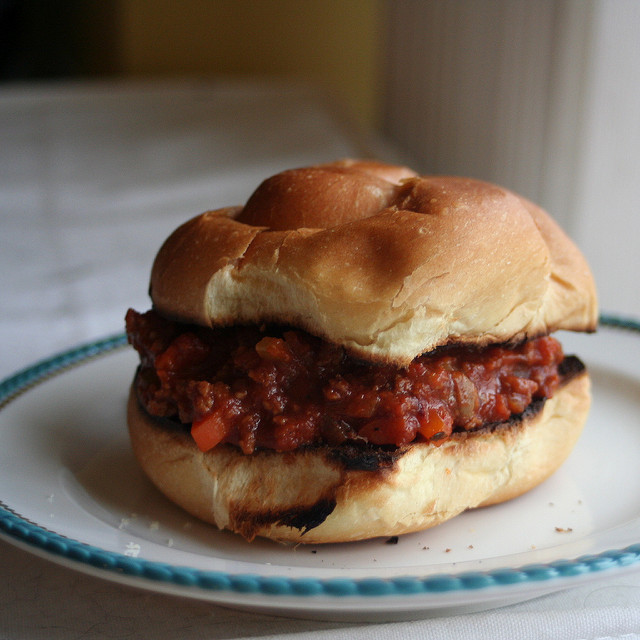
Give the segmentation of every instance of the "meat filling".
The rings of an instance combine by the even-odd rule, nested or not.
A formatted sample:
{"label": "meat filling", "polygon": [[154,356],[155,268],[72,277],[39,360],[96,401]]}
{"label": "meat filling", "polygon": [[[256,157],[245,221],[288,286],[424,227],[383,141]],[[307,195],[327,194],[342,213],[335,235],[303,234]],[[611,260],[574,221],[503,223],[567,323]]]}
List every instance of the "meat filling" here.
{"label": "meat filling", "polygon": [[444,442],[454,431],[469,430],[485,424],[504,421],[521,412],[534,400],[551,397],[560,382],[558,367],[564,357],[559,342],[550,336],[530,340],[510,349],[501,344],[480,350],[452,346],[417,358],[406,368],[370,363],[349,356],[344,349],[299,330],[279,327],[239,327],[212,329],[172,322],[151,311],[141,314],[129,309],[126,319],[128,339],[142,357],[136,383],[139,400],[150,415],[175,419],[189,426],[198,448],[208,450],[223,442],[236,445],[248,454],[261,447],[285,452],[307,445],[324,443],[334,445],[362,439],[376,445],[402,445],[415,441]]}

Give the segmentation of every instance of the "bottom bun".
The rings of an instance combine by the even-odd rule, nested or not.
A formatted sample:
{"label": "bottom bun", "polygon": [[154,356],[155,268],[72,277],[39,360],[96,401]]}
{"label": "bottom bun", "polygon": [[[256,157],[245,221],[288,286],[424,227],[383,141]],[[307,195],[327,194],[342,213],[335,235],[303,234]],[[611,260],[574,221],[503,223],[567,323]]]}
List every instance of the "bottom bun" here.
{"label": "bottom bun", "polygon": [[393,449],[366,445],[322,446],[281,453],[264,449],[248,456],[232,445],[221,445],[203,454],[183,427],[165,419],[153,418],[142,409],[132,386],[128,408],[128,421],[133,450],[146,474],[167,497],[197,518],[238,533],[250,541],[257,536],[293,543],[322,543],[343,542],[408,533],[435,526],[470,508],[503,502],[530,490],[551,475],[569,455],[582,430],[590,405],[590,381],[583,367],[563,384],[551,399],[533,404],[525,413],[509,421],[470,432],[457,433],[439,446],[420,442]]}

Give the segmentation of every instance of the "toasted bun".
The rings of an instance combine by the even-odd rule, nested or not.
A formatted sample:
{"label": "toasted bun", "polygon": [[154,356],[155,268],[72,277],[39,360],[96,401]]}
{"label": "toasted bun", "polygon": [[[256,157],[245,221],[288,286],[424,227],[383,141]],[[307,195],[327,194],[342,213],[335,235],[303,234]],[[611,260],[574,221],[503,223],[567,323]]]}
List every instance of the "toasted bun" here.
{"label": "toasted bun", "polygon": [[146,474],[167,497],[200,519],[240,534],[250,540],[259,535],[285,542],[323,543],[342,542],[407,533],[435,526],[469,508],[502,502],[530,490],[552,474],[569,454],[579,436],[589,408],[589,377],[578,360],[578,368],[550,400],[533,405],[523,416],[503,424],[473,432],[457,433],[441,445],[415,443],[396,449],[319,446],[285,453],[263,450],[247,456],[231,445],[219,446],[205,453],[199,451],[188,433],[168,421],[151,417],[142,409],[132,387],[128,409],[128,421],[133,450]]}
{"label": "toasted bun", "polygon": [[444,344],[486,344],[530,338],[560,329],[591,331],[597,324],[597,304],[593,280],[583,256],[555,222],[543,210],[506,189],[475,180],[455,177],[418,177],[409,169],[370,162],[343,162],[283,172],[263,182],[244,206],[206,212],[178,228],[161,248],[152,271],[150,292],[155,308],[166,316],[206,326],[274,321],[294,325],[344,347],[359,357],[405,365],[417,356]]}

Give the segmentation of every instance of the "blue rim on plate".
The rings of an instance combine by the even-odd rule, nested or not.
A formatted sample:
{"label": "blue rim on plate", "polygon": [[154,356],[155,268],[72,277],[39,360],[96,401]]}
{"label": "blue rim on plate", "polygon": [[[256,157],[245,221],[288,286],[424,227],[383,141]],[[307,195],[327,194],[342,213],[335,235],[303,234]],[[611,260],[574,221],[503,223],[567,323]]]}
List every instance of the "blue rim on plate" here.
{"label": "blue rim on plate", "polygon": [[[634,564],[640,562],[640,542],[622,549],[613,549],[601,553],[554,561],[546,564],[531,564],[514,568],[503,568],[480,572],[464,572],[456,574],[439,574],[422,578],[413,576],[385,578],[298,578],[249,574],[231,574],[219,571],[206,571],[136,558],[98,548],[60,535],[27,521],[0,502],[0,532],[14,540],[48,553],[102,570],[161,583],[210,591],[277,596],[360,596],[375,597],[397,595],[446,593],[531,583],[541,583],[560,578],[569,578]],[[66,370],[123,347],[127,343],[125,334],[119,334],[86,344],[39,362],[0,382],[0,410],[27,390]],[[599,325],[640,333],[640,321],[602,313]]]}

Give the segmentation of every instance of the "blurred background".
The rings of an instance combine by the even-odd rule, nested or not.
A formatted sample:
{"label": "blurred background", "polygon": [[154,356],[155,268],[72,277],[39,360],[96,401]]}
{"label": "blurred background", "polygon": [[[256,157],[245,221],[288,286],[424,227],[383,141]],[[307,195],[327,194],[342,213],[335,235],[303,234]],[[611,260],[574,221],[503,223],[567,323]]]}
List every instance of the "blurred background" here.
{"label": "blurred background", "polygon": [[312,83],[328,95],[350,129],[376,144],[371,147],[410,164],[422,172],[463,174],[495,181],[519,192],[546,207],[584,249],[600,281],[603,306],[640,314],[640,296],[636,282],[639,231],[636,188],[640,177],[640,37],[640,3],[635,0],[281,0],[65,0],[0,0],[0,74],[3,85],[36,81],[177,78],[290,79]]}

